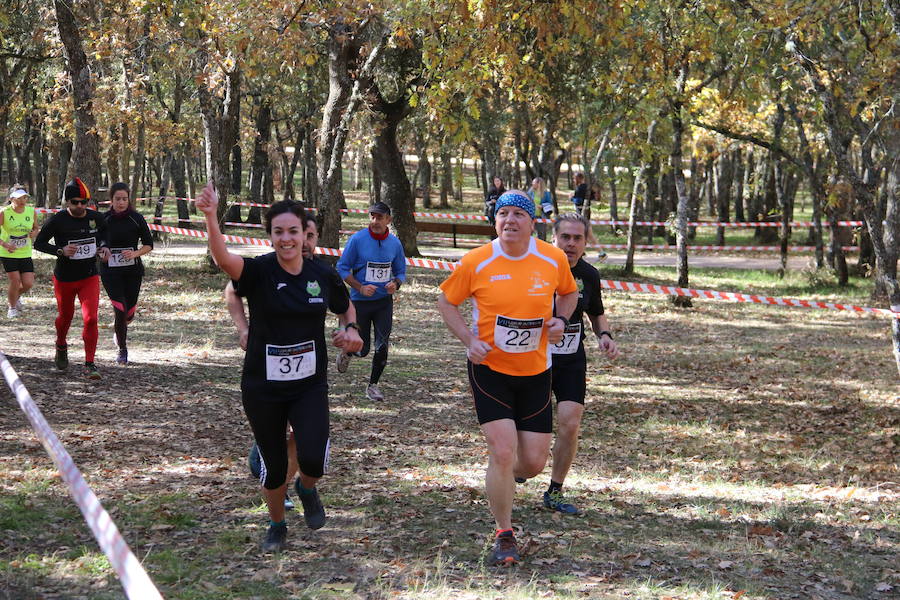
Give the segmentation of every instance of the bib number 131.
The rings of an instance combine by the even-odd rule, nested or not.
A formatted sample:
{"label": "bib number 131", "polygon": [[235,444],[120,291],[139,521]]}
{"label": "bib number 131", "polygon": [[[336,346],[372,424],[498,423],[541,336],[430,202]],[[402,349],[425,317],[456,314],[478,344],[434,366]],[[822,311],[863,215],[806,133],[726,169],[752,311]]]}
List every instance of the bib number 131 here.
{"label": "bib number 131", "polygon": [[498,315],[496,319],[494,330],[494,343],[497,348],[507,353],[523,353],[536,350],[540,341],[544,322],[543,318],[522,320],[510,318]]}
{"label": "bib number 131", "polygon": [[315,341],[308,341],[293,345],[282,346],[266,344],[266,365],[267,381],[291,381],[303,379],[313,375],[316,370]]}

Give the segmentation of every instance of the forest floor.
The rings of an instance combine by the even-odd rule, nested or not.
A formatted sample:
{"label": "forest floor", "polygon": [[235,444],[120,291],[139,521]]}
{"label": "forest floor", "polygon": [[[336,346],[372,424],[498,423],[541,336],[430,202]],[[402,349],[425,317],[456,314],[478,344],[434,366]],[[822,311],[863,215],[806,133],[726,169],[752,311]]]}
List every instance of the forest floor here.
{"label": "forest floor", "polygon": [[[675,309],[664,297],[606,291],[604,304],[624,356],[612,363],[590,348],[588,394],[580,451],[565,490],[583,513],[573,518],[543,510],[540,500],[549,472],[517,487],[514,518],[525,560],[517,568],[497,569],[483,566],[493,527],[482,489],[486,449],[471,408],[462,348],[446,331],[435,308],[437,285],[447,274],[415,269],[397,298],[391,353],[382,388],[388,399],[378,404],[363,397],[370,360],[355,360],[343,376],[331,370],[332,461],[319,489],[330,520],[321,531],[306,530],[299,512],[289,513],[289,548],[276,557],[257,549],[268,519],[256,485],[245,464],[251,436],[241,409],[238,387],[241,357],[221,296],[226,277],[209,270],[201,256],[160,250],[150,255],[141,304],[129,338],[132,365],[115,368],[109,303],[102,302],[99,356],[104,380],[90,383],[77,374],[81,355],[78,316],[69,337],[73,365],[65,375],[53,370],[53,302],[47,260],[38,260],[38,282],[20,319],[0,325],[0,346],[166,599],[250,598],[474,599],[517,598],[840,599],[897,597],[900,587],[900,399],[887,319],[868,315],[695,300],[693,309]],[[122,598],[121,588],[29,425],[4,385],[0,397],[0,599]],[[695,287],[865,303],[871,283],[857,280],[851,288],[811,287],[807,275],[692,270]],[[673,270],[639,268],[634,280],[673,284]],[[622,279],[618,269],[601,265],[603,278]]]}

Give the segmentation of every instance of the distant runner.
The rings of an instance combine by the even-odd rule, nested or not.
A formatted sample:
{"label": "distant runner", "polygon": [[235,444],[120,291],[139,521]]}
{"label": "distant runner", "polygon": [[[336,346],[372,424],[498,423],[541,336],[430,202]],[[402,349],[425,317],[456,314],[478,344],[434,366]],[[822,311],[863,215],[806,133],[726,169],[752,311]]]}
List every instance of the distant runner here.
{"label": "distant runner", "polygon": [[[547,345],[560,342],[577,301],[577,288],[564,253],[550,244],[533,238],[535,204],[522,191],[512,190],[500,195],[496,205],[496,240],[466,253],[456,270],[442,283],[438,306],[447,327],[466,346],[468,374],[478,419],[487,442],[489,460],[486,475],[486,493],[496,526],[494,547],[487,560],[490,565],[512,564],[520,560],[511,520],[515,477],[528,478],[539,474],[546,464],[552,438],[551,360]],[[473,310],[472,327],[467,326],[457,306],[472,297]]]}
{"label": "distant runner", "polygon": [[9,205],[0,210],[0,255],[8,280],[8,306],[7,317],[11,319],[16,318],[23,309],[22,296],[30,290],[34,283],[34,267],[32,257],[32,242],[38,231],[34,207],[28,206],[28,193],[21,185],[11,187],[9,194]]}
{"label": "distant runner", "polygon": [[110,250],[109,256],[100,266],[101,280],[114,309],[114,340],[118,348],[117,363],[124,366],[128,364],[127,334],[129,325],[134,318],[139,294],[144,274],[144,268],[141,257],[152,251],[153,247],[152,235],[143,216],[135,210],[130,197],[128,185],[118,182],[110,187],[111,209],[103,215],[106,226],[107,244]]}
{"label": "distant runner", "polygon": [[366,356],[370,350],[371,330],[375,332],[375,348],[369,382],[366,389],[366,398],[375,401],[385,400],[378,384],[387,363],[389,339],[392,330],[393,310],[393,296],[406,280],[405,256],[400,240],[388,230],[392,220],[390,207],[381,201],[369,207],[370,223],[368,228],[357,232],[349,239],[337,264],[338,273],[351,288],[351,299],[356,309],[363,346],[361,351],[353,355],[344,353],[337,355],[337,372],[346,372],[351,356]]}
{"label": "distant runner", "polygon": [[83,322],[82,338],[84,342],[85,354],[84,374],[91,379],[98,380],[101,375],[94,362],[98,337],[99,280],[97,262],[98,255],[105,260],[109,260],[109,250],[106,246],[106,235],[104,218],[99,212],[85,207],[91,200],[90,192],[85,184],[77,177],[65,185],[64,194],[66,209],[52,215],[44,224],[34,242],[34,249],[57,256],[53,277],[53,281],[59,316],[55,319],[56,337],[55,367],[61,371],[66,370],[69,364],[68,355],[67,336],[74,314],[74,303],[77,296],[81,306]]}

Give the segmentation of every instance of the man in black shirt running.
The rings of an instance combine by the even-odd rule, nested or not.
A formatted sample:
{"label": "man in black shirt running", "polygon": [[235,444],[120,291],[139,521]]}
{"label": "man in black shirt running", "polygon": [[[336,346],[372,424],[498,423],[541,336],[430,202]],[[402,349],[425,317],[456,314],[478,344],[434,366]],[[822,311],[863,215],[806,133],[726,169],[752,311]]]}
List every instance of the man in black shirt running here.
{"label": "man in black shirt running", "polygon": [[587,361],[584,346],[584,333],[583,314],[587,314],[599,348],[610,359],[615,359],[620,352],[612,336],[608,320],[603,307],[599,272],[583,259],[590,228],[590,222],[580,214],[562,214],[554,223],[555,245],[565,253],[578,288],[578,302],[561,341],[550,346],[552,357],[552,388],[557,401],[557,431],[552,453],[551,483],[543,496],[544,507],[566,514],[578,514],[577,507],[563,499],[562,492],[563,483],[576,455],[581,419],[583,414],[586,391],[586,375]]}
{"label": "man in black shirt running", "polygon": [[55,364],[58,370],[66,370],[68,366],[67,335],[74,313],[74,303],[77,295],[81,306],[83,321],[82,336],[85,348],[85,361],[84,372],[87,377],[96,380],[102,378],[94,362],[98,336],[99,279],[97,264],[97,255],[107,261],[109,257],[109,250],[106,246],[106,231],[103,216],[98,212],[86,207],[91,198],[89,189],[79,178],[75,178],[65,186],[64,195],[67,204],[66,209],[51,216],[44,224],[34,242],[34,249],[57,256],[53,277],[54,291],[57,303]]}

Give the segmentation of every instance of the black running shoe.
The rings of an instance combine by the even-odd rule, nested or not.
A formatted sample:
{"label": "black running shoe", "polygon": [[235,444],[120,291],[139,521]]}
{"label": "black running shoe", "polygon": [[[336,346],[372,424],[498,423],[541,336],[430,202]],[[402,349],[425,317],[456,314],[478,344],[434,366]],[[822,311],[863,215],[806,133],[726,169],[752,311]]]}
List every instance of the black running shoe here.
{"label": "black running shoe", "polygon": [[262,552],[279,552],[285,547],[286,543],[287,528],[286,524],[283,523],[279,525],[271,524],[268,529],[261,545]]}
{"label": "black running shoe", "polygon": [[101,375],[96,365],[92,362],[85,362],[83,369],[84,375],[88,378],[92,380],[101,380]]}
{"label": "black running shoe", "polygon": [[487,560],[488,565],[493,566],[504,566],[518,563],[520,559],[515,538],[512,531],[507,530],[497,535],[495,539],[494,547]]}
{"label": "black running shoe", "polygon": [[299,477],[297,478],[294,485],[296,493],[302,504],[304,512],[304,519],[307,525],[311,529],[316,530],[324,526],[326,519],[324,508],[320,500],[317,489],[313,488],[312,493],[302,493]]}
{"label": "black running shoe", "polygon": [[57,370],[64,371],[68,368],[69,363],[67,353],[67,346],[57,346],[55,356],[54,362]]}
{"label": "black running shoe", "polygon": [[523,484],[526,483],[527,479],[522,477],[514,477],[514,479],[515,483],[519,484]]}

